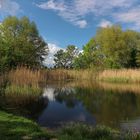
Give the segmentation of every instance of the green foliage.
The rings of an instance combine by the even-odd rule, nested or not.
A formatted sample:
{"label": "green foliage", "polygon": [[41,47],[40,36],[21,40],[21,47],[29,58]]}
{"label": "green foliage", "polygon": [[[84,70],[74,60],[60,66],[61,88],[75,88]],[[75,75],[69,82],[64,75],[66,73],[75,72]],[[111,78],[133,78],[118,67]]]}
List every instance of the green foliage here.
{"label": "green foliage", "polygon": [[78,52],[77,48],[73,45],[69,45],[69,47],[68,45],[65,51],[64,50],[60,50],[54,55],[55,59],[54,57],[55,64],[55,68],[73,68],[74,66],[74,60],[76,57],[78,53]]}
{"label": "green foliage", "polygon": [[19,19],[15,17],[11,17],[11,16],[5,19],[0,26],[0,71],[5,71],[5,69],[9,69],[20,65],[24,65],[32,67],[41,65],[42,61],[44,60],[44,56],[47,55],[48,51],[48,49],[46,46],[46,44],[41,37],[40,37],[35,24],[34,22],[30,22],[28,18],[27,17],[23,17]]}
{"label": "green foliage", "polygon": [[140,64],[140,55],[139,51],[140,45],[140,33],[130,30],[123,31],[121,27],[119,26],[113,26],[111,27],[103,28],[99,28],[94,38],[91,39],[83,48],[83,53],[79,55],[79,56],[76,60],[76,67],[79,68],[99,67],[108,68],[135,68],[139,66]]}
{"label": "green foliage", "polygon": [[19,140],[28,139],[32,140],[45,139],[49,139],[47,138],[49,137],[45,131],[44,133],[38,125],[37,127],[37,124],[29,120],[22,117],[18,117],[11,114],[6,113],[2,111],[0,111],[0,139],[5,140]]}
{"label": "green foliage", "polygon": [[92,38],[83,48],[83,53],[78,54],[80,55],[75,59],[75,68],[89,68],[93,67],[102,66],[103,64],[103,54],[102,56],[101,51],[99,47],[94,38]]}

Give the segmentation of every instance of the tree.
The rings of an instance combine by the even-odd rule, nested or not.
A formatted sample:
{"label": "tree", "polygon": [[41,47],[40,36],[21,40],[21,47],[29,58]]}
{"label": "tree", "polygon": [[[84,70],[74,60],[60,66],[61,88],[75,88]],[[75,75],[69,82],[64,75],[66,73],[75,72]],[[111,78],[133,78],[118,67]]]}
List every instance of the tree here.
{"label": "tree", "polygon": [[35,24],[34,22],[30,22],[28,18],[27,17],[23,17],[19,19],[15,17],[11,17],[11,16],[5,19],[0,26],[0,68],[6,67],[11,68],[16,67],[20,65],[24,65],[32,67],[35,66],[41,66],[45,56],[46,55],[48,54],[48,49],[47,45],[43,40],[39,34]]}
{"label": "tree", "polygon": [[88,68],[102,66],[103,64],[103,56],[100,50],[100,48],[96,42],[96,41],[93,37],[83,48],[83,52],[80,54],[79,55],[76,59],[75,62],[75,67],[78,68]]}
{"label": "tree", "polygon": [[121,27],[119,26],[111,26],[113,27],[99,28],[96,34],[83,48],[83,52],[76,58],[75,63],[76,68],[89,68],[94,67],[94,68],[98,67],[103,68],[135,68],[139,66],[140,66],[140,33],[135,31],[129,30],[123,31]]}
{"label": "tree", "polygon": [[65,51],[64,50],[60,50],[54,55],[55,59],[54,57],[55,65],[55,67],[58,68],[73,68],[74,66],[74,61],[78,54],[78,49],[73,45],[68,45]]}
{"label": "tree", "polygon": [[136,67],[136,54],[137,48],[139,45],[140,38],[140,34],[137,32],[129,30],[123,31],[121,27],[119,26],[111,26],[113,27],[101,28],[99,29],[95,37],[97,44],[100,46],[102,54],[104,55],[105,66],[109,68],[129,68]]}

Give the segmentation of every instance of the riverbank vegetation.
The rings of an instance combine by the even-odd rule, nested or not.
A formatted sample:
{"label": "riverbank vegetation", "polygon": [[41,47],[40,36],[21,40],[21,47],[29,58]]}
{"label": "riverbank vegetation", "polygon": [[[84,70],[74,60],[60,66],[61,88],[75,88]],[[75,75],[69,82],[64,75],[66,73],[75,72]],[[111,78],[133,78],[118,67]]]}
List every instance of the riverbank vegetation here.
{"label": "riverbank vegetation", "polygon": [[[8,17],[3,20],[0,26],[0,72],[2,76],[4,72],[5,73],[11,75],[13,81],[11,83],[15,82],[17,78],[18,80],[18,84],[29,81],[30,82],[26,84],[33,86],[36,81],[40,81],[51,80],[64,80],[77,79],[86,80],[84,79],[93,80],[98,80],[114,82],[139,82],[139,70],[135,70],[140,66],[139,61],[140,49],[139,45],[140,41],[140,33],[132,30],[124,30],[118,25],[114,25],[110,27],[103,28],[99,28],[96,33],[83,48],[81,51],[74,45],[68,45],[65,50],[58,50],[54,56],[54,66],[52,69],[40,70],[44,68],[43,64],[49,52],[48,45],[41,37],[34,22],[32,22],[26,17],[19,18],[15,17]],[[22,77],[21,80],[17,77]]]}
{"label": "riverbank vegetation", "polygon": [[90,139],[98,140],[102,140],[100,139],[107,140],[122,140],[120,139],[127,140],[136,140],[140,139],[140,134],[136,132],[132,133],[133,132],[126,132],[122,133],[116,130],[114,130],[108,127],[102,126],[100,126],[94,127],[82,124],[70,124],[56,131],[47,131],[46,129],[42,129],[35,123],[30,120],[7,113],[0,111],[0,138],[3,140],[48,140],[54,140],[52,139],[61,140],[92,140]]}
{"label": "riverbank vegetation", "polygon": [[3,140],[28,140],[26,139],[31,140],[47,140],[49,137],[47,133],[47,131],[43,131],[37,124],[25,118],[12,115],[13,114],[6,113],[2,111],[0,111],[0,139]]}
{"label": "riverbank vegetation", "polygon": [[[47,82],[52,81],[68,81],[73,80],[86,81],[95,81],[132,83],[140,83],[140,33],[132,30],[123,30],[120,26],[116,25],[109,27],[98,29],[94,37],[92,37],[86,45],[85,44],[80,52],[75,45],[68,45],[66,49],[57,51],[54,57],[55,66],[51,68],[47,68],[44,65],[44,60],[46,59],[49,52],[47,44],[40,35],[34,22],[32,22],[26,17],[19,18],[15,17],[6,17],[0,25],[0,98],[1,96],[0,108],[6,111],[10,111],[16,108],[22,108],[22,111],[27,111],[25,114],[32,113],[29,108],[28,112],[25,108],[28,106],[28,103],[35,103],[35,109],[37,109],[37,105],[41,105],[42,109],[44,107],[35,97],[40,95],[42,92],[42,85]],[[25,139],[30,139],[45,140],[51,138],[38,126],[33,122],[21,117],[19,117],[0,111],[0,138],[4,140]],[[131,140],[140,139],[139,133],[131,133],[123,134],[121,132],[105,127],[99,127],[95,128],[85,125],[71,125],[60,130],[60,132],[55,132],[53,137],[59,140],[63,140],[67,139],[71,140],[75,139],[80,140],[88,140],[92,139],[99,140],[103,139],[106,140],[118,140],[122,139]],[[14,114],[21,114],[16,112],[13,111]]]}
{"label": "riverbank vegetation", "polygon": [[104,71],[99,73],[99,80],[101,81],[110,82],[114,82],[129,83],[140,83],[140,70],[138,69],[122,69],[118,70],[104,70]]}
{"label": "riverbank vegetation", "polygon": [[89,80],[93,82],[105,82],[122,83],[140,83],[140,69],[112,69],[104,70],[98,69],[100,70],[93,69],[73,70],[58,69],[54,70],[46,71],[47,75],[50,75],[50,79],[49,77],[46,77],[47,80],[58,81],[62,80],[66,81],[71,80]]}

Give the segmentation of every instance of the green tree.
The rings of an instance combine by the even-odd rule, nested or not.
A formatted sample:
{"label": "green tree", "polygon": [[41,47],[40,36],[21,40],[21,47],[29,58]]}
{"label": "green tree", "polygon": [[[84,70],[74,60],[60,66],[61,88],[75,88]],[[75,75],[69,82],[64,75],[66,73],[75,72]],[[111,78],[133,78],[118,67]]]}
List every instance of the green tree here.
{"label": "green tree", "polygon": [[55,59],[54,57],[55,64],[55,67],[58,68],[73,68],[74,66],[74,61],[78,54],[78,49],[73,45],[68,45],[65,51],[63,50],[62,50],[56,51],[58,52],[54,55]]}
{"label": "green tree", "polygon": [[75,64],[76,68],[89,68],[93,67],[102,66],[103,64],[103,56],[101,52],[100,48],[96,42],[96,41],[93,37],[83,48],[83,52],[80,54],[79,55],[77,59],[75,60]]}
{"label": "green tree", "polygon": [[19,19],[16,17],[12,17],[10,16],[5,19],[0,26],[0,68],[2,69],[5,67],[10,68],[15,67],[20,65],[24,65],[32,67],[34,66],[38,66],[42,65],[42,63],[45,57],[48,53],[48,49],[47,45],[43,40],[39,34],[35,24],[34,22],[30,22],[30,21],[27,17],[23,17]]}
{"label": "green tree", "polygon": [[137,67],[136,60],[137,49],[139,45],[140,38],[140,34],[137,32],[129,30],[123,31],[121,27],[119,26],[111,26],[113,27],[101,28],[99,29],[95,37],[97,43],[100,48],[102,53],[104,57],[104,62],[106,67],[111,68],[130,68]]}
{"label": "green tree", "polygon": [[90,40],[83,48],[83,52],[76,58],[75,63],[75,67],[78,68],[89,68],[94,67],[94,68],[98,67],[105,68],[134,68],[138,67],[138,64],[140,67],[140,33],[135,31],[129,30],[123,31],[121,27],[115,25],[115,26],[104,28],[99,28],[94,38],[90,39]]}

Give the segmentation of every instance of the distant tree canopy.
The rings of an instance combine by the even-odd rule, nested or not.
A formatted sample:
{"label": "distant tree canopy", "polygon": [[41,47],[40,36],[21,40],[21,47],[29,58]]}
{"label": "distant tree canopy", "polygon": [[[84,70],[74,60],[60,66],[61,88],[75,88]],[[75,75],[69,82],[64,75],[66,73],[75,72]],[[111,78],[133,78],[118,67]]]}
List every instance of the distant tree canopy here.
{"label": "distant tree canopy", "polygon": [[68,45],[66,49],[67,50],[62,50],[62,49],[58,51],[57,52],[54,56],[55,68],[67,68],[65,69],[70,68],[74,68],[74,61],[78,54],[78,49],[73,45]]}
{"label": "distant tree canopy", "polygon": [[44,56],[48,54],[48,49],[47,45],[39,35],[38,31],[34,22],[30,22],[28,18],[27,17],[23,17],[19,19],[16,17],[10,17],[12,16],[8,17],[0,24],[0,68],[1,72],[2,70],[11,68],[16,67],[20,65],[24,65],[32,67],[34,66],[38,66],[42,65],[42,61],[44,60]]}
{"label": "distant tree canopy", "polygon": [[76,68],[87,68],[94,67],[113,68],[135,68],[140,66],[140,33],[135,31],[129,30],[123,31],[121,27],[119,26],[111,26],[113,27],[102,28],[98,29],[97,33],[96,34],[83,48],[83,52],[76,58],[75,63]]}

